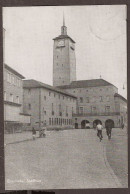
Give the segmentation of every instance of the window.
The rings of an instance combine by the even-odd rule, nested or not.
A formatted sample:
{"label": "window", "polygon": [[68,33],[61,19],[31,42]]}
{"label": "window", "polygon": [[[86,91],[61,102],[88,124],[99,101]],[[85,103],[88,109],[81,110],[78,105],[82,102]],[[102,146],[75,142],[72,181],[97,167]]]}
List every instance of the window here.
{"label": "window", "polygon": [[110,106],[106,106],[105,109],[105,110],[107,113],[110,112]]}
{"label": "window", "polygon": [[51,118],[49,118],[49,125],[51,125]]}
{"label": "window", "polygon": [[100,102],[104,101],[103,100],[102,96],[98,97],[100,98]]}
{"label": "window", "polygon": [[16,96],[16,103],[19,103],[19,96]]}
{"label": "window", "polygon": [[49,92],[49,96],[51,96],[51,92]]}
{"label": "window", "polygon": [[44,111],[44,115],[46,115],[46,111]]}
{"label": "window", "polygon": [[59,100],[60,98],[60,93],[59,95]]}
{"label": "window", "polygon": [[110,96],[107,96],[107,102],[111,101],[110,100]]}
{"label": "window", "polygon": [[83,107],[79,107],[79,114],[83,114]]}
{"label": "window", "polygon": [[52,112],[54,108],[53,103],[52,102]]}
{"label": "window", "polygon": [[52,102],[52,115],[54,115],[54,106]]}
{"label": "window", "polygon": [[46,96],[44,96],[44,100],[46,100]]}
{"label": "window", "polygon": [[12,103],[14,99],[13,98],[13,94],[10,94],[10,100]]}
{"label": "window", "polygon": [[73,113],[73,106],[72,108],[72,115]]}
{"label": "window", "polygon": [[96,107],[92,107],[91,111],[92,109],[92,113],[93,111],[95,114],[96,110]]}
{"label": "window", "polygon": [[6,97],[7,99],[6,93],[4,90],[4,98],[5,102],[7,100]]}
{"label": "window", "polygon": [[57,120],[55,117],[55,126],[57,123],[56,124]]}
{"label": "window", "polygon": [[52,126],[53,124],[53,117],[52,119]]}
{"label": "window", "polygon": [[29,89],[28,92],[29,95],[31,95],[31,89]]}
{"label": "window", "polygon": [[86,103],[89,103],[89,97],[86,97]]}
{"label": "window", "polygon": [[75,93],[75,90],[72,92]]}
{"label": "window", "polygon": [[80,103],[83,103],[83,97],[80,97]]}
{"label": "window", "polygon": [[57,122],[57,126],[58,124],[58,118],[56,118]]}
{"label": "window", "polygon": [[31,109],[31,104],[28,104],[28,107],[30,111]]}
{"label": "window", "polygon": [[7,73],[7,81],[10,83],[11,82],[10,77],[10,73]]}
{"label": "window", "polygon": [[68,106],[66,106],[66,116],[68,116]]}
{"label": "window", "polygon": [[63,68],[63,63],[62,66]]}
{"label": "window", "polygon": [[14,84],[14,76],[12,74],[12,84]]}
{"label": "window", "polygon": [[57,57],[58,59],[58,56]]}

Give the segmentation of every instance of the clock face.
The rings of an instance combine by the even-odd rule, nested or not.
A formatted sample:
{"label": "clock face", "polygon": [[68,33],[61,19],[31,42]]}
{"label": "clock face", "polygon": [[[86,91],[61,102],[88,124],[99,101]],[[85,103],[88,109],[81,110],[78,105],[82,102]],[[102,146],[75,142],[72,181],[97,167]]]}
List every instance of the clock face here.
{"label": "clock face", "polygon": [[64,40],[59,40],[58,43],[58,47],[64,46]]}

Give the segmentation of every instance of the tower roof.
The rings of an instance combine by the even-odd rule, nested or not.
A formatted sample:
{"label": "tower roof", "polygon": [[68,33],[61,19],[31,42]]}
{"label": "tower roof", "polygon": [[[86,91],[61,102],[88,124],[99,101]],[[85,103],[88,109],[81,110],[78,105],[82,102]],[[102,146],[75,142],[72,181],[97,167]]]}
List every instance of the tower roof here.
{"label": "tower roof", "polygon": [[66,35],[59,35],[59,36],[54,38],[53,40],[63,39],[64,38],[69,38],[74,44],[75,42],[70,36]]}

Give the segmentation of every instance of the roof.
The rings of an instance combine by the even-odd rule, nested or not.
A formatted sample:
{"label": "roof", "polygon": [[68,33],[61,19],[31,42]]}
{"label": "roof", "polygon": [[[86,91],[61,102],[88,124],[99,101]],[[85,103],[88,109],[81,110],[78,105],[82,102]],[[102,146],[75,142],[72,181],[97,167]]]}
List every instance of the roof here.
{"label": "roof", "polygon": [[23,83],[23,88],[45,88],[53,91],[56,92],[60,93],[64,95],[70,96],[74,98],[78,98],[77,97],[64,91],[60,89],[49,85],[32,79],[30,80],[24,80]]}
{"label": "roof", "polygon": [[114,97],[119,97],[121,99],[125,102],[127,102],[127,101],[124,97],[117,93],[115,93]]}
{"label": "roof", "polygon": [[25,79],[25,77],[12,68],[6,64],[4,64],[4,68],[5,68],[9,71],[18,76],[19,78],[24,79]]}
{"label": "roof", "polygon": [[67,35],[59,35],[59,36],[53,39],[54,40],[66,38],[69,38],[74,44],[75,42],[72,38]]}
{"label": "roof", "polygon": [[106,86],[110,86],[110,85],[114,86],[114,85],[102,79],[93,79],[91,80],[85,80],[73,81],[69,84],[71,85],[57,86],[61,89],[65,89],[74,88],[80,88],[95,87]]}

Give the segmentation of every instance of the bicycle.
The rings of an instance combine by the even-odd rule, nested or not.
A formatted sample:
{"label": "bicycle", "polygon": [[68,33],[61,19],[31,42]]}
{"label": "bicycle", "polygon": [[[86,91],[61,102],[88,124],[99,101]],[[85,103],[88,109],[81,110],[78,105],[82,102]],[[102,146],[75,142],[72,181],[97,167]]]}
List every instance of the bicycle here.
{"label": "bicycle", "polygon": [[102,130],[98,130],[97,135],[99,137],[100,143],[103,138],[102,134]]}

